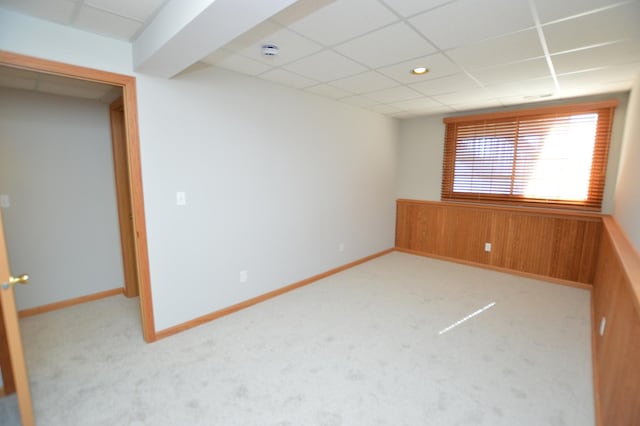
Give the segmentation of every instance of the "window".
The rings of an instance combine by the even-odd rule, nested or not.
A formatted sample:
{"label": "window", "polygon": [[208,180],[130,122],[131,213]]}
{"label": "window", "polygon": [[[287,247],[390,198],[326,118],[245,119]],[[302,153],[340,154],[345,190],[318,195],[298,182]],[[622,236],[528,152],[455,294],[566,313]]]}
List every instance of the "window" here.
{"label": "window", "polygon": [[600,210],[604,188],[608,152],[613,115],[617,101],[605,102],[523,110],[473,116],[445,118],[446,129],[442,189],[442,200],[580,208],[587,210]]}

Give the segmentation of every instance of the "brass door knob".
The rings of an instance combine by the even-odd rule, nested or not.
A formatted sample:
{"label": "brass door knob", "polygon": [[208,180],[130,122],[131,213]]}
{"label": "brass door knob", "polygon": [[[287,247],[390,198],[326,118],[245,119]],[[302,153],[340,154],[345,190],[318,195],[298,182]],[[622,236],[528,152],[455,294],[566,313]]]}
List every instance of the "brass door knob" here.
{"label": "brass door knob", "polygon": [[9,281],[2,284],[2,288],[6,290],[10,287],[14,287],[17,284],[21,284],[23,285],[28,284],[29,280],[29,275],[27,274],[22,274],[16,277],[10,276]]}

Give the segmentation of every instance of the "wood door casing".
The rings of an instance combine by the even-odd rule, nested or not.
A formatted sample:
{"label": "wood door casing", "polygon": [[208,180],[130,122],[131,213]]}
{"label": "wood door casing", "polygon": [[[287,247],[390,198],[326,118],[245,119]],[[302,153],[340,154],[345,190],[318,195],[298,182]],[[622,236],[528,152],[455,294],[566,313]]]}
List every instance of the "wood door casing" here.
{"label": "wood door casing", "polygon": [[157,339],[155,329],[150,277],[148,247],[142,178],[138,124],[136,81],[135,77],[58,62],[0,50],[0,65],[43,73],[68,77],[86,81],[90,81],[122,87],[127,137],[127,152],[129,164],[131,199],[133,207],[133,225],[135,229],[135,244],[138,274],[142,330],[145,341],[152,342]]}
{"label": "wood door casing", "polygon": [[133,212],[131,198],[129,172],[129,163],[127,155],[127,141],[123,98],[119,97],[110,106],[110,116],[113,158],[119,222],[121,246],[125,281],[124,294],[128,297],[135,297],[139,295],[137,262],[136,258],[133,219]]}

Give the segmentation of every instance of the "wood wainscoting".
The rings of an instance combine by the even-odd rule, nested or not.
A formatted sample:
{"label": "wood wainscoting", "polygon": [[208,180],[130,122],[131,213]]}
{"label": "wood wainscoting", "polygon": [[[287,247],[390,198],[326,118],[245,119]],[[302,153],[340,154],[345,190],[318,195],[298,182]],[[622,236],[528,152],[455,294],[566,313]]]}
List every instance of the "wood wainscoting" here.
{"label": "wood wainscoting", "polygon": [[[594,369],[596,388],[596,404],[599,408],[599,424],[606,426],[629,425],[640,425],[640,257],[614,219],[604,216],[600,249],[593,286],[594,336]],[[604,335],[600,335],[601,320],[605,317]]]}
{"label": "wood wainscoting", "polygon": [[[396,250],[513,272],[592,289],[594,388],[597,424],[603,426],[640,425],[640,256],[614,219],[608,216],[575,212],[542,211],[537,209],[478,206],[453,203],[409,200],[397,200]],[[485,252],[484,245],[487,241],[492,244],[492,252]],[[603,336],[600,334],[602,318],[606,319]]]}
{"label": "wood wainscoting", "polygon": [[[594,276],[602,225],[602,215],[569,211],[551,211],[529,208],[490,206],[479,206],[455,203],[423,201],[399,199],[397,203],[396,234],[396,248],[402,251],[466,263],[533,276],[578,287],[589,288]],[[485,243],[491,243],[491,252],[485,251]]]}

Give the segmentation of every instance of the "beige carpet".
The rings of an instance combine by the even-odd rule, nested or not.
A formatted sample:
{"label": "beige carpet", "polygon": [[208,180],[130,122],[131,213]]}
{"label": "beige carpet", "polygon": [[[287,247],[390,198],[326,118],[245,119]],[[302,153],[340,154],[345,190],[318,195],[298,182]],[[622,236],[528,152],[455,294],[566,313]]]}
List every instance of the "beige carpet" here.
{"label": "beige carpet", "polygon": [[[590,332],[590,294],[586,291],[399,253],[392,253],[303,288],[200,327],[150,345],[142,342],[136,301],[117,297],[21,320],[38,425],[120,425],[131,426],[194,425],[511,425],[594,425]],[[11,424],[11,401],[0,403],[0,424]]]}

